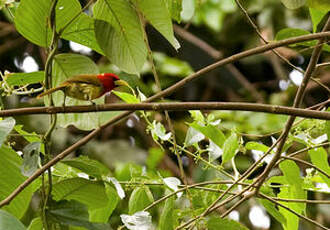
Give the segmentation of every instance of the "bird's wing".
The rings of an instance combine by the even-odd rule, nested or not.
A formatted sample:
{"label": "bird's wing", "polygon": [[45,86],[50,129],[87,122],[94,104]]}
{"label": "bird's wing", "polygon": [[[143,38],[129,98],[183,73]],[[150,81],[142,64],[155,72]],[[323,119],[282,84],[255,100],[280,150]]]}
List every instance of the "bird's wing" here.
{"label": "bird's wing", "polygon": [[82,75],[77,75],[72,77],[68,79],[65,82],[61,83],[65,85],[68,83],[80,83],[91,84],[93,85],[102,87],[102,84],[96,76],[95,74],[84,74]]}

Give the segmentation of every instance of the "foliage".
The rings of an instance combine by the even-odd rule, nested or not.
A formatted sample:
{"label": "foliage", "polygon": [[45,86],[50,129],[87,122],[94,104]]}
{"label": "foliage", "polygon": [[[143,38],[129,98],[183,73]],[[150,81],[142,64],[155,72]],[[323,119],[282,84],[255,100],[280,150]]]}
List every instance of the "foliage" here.
{"label": "foliage", "polygon": [[[76,229],[158,229],[163,230],[182,229],[189,219],[199,229],[231,229],[244,230],[257,225],[248,214],[257,201],[266,219],[272,222],[270,229],[298,230],[300,225],[307,229],[313,221],[300,221],[302,216],[327,216],[328,208],[306,206],[310,199],[326,199],[330,188],[328,154],[330,122],[316,119],[297,119],[283,139],[281,133],[287,125],[287,116],[246,111],[210,111],[194,110],[181,112],[135,111],[131,116],[117,111],[78,113],[66,113],[63,106],[61,114],[32,118],[25,115],[0,119],[0,201],[5,200],[13,192],[19,190],[11,201],[0,207],[0,229]],[[20,72],[16,69],[10,72],[1,70],[1,111],[16,107],[19,112],[34,105],[71,106],[90,105],[90,102],[65,97],[61,90],[38,101],[35,96],[46,88],[57,86],[74,75],[113,72],[128,83],[129,87],[119,88],[93,102],[98,105],[110,102],[137,104],[151,101],[147,98],[166,88],[166,95],[158,100],[172,102],[191,100],[252,101],[261,100],[269,104],[292,105],[297,87],[288,80],[291,76],[284,65],[268,54],[253,56],[211,74],[210,58],[233,55],[245,49],[260,45],[251,22],[246,22],[245,14],[252,14],[260,29],[260,34],[273,34],[276,41],[312,34],[321,31],[326,22],[330,6],[326,0],[256,0],[242,1],[243,13],[233,0],[105,0],[89,1],[67,0],[23,0],[19,1],[1,0],[0,7],[6,25],[26,39],[26,54],[35,58],[43,71]],[[310,59],[311,51],[318,46],[318,40],[307,40],[276,50],[286,58]],[[306,93],[305,106],[324,99],[320,93],[316,96]],[[187,84],[189,76],[198,76],[203,73],[210,79]],[[317,66],[312,78],[322,78],[328,69]],[[329,59],[330,46],[323,43],[321,61]],[[72,53],[74,44],[87,49],[87,53]],[[177,81],[186,86],[179,92],[171,92]],[[176,30],[173,23],[187,28],[183,34]],[[267,170],[266,165],[278,168],[279,175]],[[253,200],[236,207],[241,198]],[[251,88],[260,94],[260,98],[253,98]],[[19,187],[30,178],[31,182],[28,186]],[[222,216],[207,211],[219,210]],[[0,39],[5,39],[5,33],[1,29]],[[195,71],[206,64],[208,69]],[[234,219],[235,210],[242,215]],[[221,54],[210,45],[221,48]],[[307,61],[298,68],[305,69]],[[272,81],[276,81],[271,88],[267,88]],[[288,85],[284,90],[280,84]],[[226,198],[235,200],[227,203]],[[199,49],[206,51],[204,56]],[[324,225],[330,222],[325,218]],[[233,62],[237,56],[231,56]],[[202,42],[196,35],[207,42]]]}

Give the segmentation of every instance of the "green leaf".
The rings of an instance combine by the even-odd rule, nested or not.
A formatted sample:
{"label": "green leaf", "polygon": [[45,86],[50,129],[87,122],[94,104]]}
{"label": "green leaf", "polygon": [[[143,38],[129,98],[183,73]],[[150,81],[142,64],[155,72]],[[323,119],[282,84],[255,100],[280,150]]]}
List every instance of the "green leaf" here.
{"label": "green leaf", "polygon": [[162,160],[164,156],[165,152],[162,149],[154,147],[149,149],[149,154],[146,161],[146,164],[149,169],[155,169]]}
{"label": "green leaf", "polygon": [[[51,34],[52,34],[49,21],[50,10],[52,2],[51,0],[41,0],[37,1],[31,0],[22,0],[16,12],[15,23],[17,30],[26,38],[30,41],[40,46],[47,47],[50,45],[51,39]],[[74,17],[81,11],[81,7],[78,0],[59,0],[56,6],[56,30],[59,31]]]}
{"label": "green leaf", "polygon": [[127,0],[98,0],[93,9],[94,17],[99,20],[95,20],[95,34],[99,45],[111,62],[127,73],[138,74],[146,60],[147,54],[147,48],[145,43],[141,24],[138,16],[133,6]]}
{"label": "green leaf", "polygon": [[96,39],[94,24],[94,19],[84,13],[81,13],[80,16],[76,19],[62,32],[61,37],[61,38],[75,42],[83,45],[86,46],[103,55],[104,54],[102,50],[99,46]]}
{"label": "green leaf", "polygon": [[233,220],[226,219],[222,219],[217,217],[211,217],[207,222],[207,229],[210,230],[228,229],[229,230],[248,230],[248,228]]}
{"label": "green leaf", "polygon": [[239,139],[236,134],[236,133],[233,132],[229,138],[228,137],[224,143],[223,147],[222,164],[223,164],[231,160],[236,154],[238,150],[239,146]]}
{"label": "green leaf", "polygon": [[[310,34],[310,32],[302,29],[290,28],[286,28],[281,30],[276,34],[275,39],[277,40],[281,40],[299,36],[306,35]],[[315,40],[311,40],[313,41],[308,41],[297,43],[289,46],[293,47],[300,46],[305,46],[309,47],[317,45],[317,41]],[[329,52],[330,52],[330,46],[326,44],[324,45],[323,46],[323,50]]]}
{"label": "green leaf", "polygon": [[161,230],[173,230],[174,228],[174,210],[175,200],[173,196],[169,198],[166,201],[159,220],[159,225],[158,229]]}
{"label": "green leaf", "polygon": [[23,163],[21,167],[21,171],[23,175],[28,177],[32,175],[39,167],[41,165],[40,154],[39,156],[41,149],[41,143],[39,142],[32,142],[25,146],[23,150]]}
{"label": "green leaf", "polygon": [[[22,159],[15,151],[8,147],[3,145],[0,149],[0,200],[4,199],[22,183],[28,178],[24,177],[21,173],[20,167],[22,163]],[[23,216],[28,207],[34,191],[36,188],[33,183],[27,187],[17,196],[13,199],[9,205],[3,207],[3,209],[9,212],[19,219]],[[2,229],[7,229],[6,227]]]}
{"label": "green leaf", "polygon": [[316,8],[314,9],[325,11],[330,11],[330,2],[327,0],[308,0],[308,3],[309,7]]}
{"label": "green leaf", "polygon": [[328,11],[326,10],[320,10],[313,8],[309,8],[310,15],[313,23],[313,32],[315,33],[317,31],[317,27],[318,25],[326,14],[327,14]]}
{"label": "green leaf", "polygon": [[15,125],[15,119],[10,117],[3,120],[0,120],[0,148],[6,139],[9,133],[11,132]]}
{"label": "green leaf", "polygon": [[[309,154],[312,162],[313,164],[324,171],[329,175],[330,175],[330,167],[328,161],[328,155],[325,149],[321,147],[319,148],[315,148],[308,151]],[[326,176],[323,174],[321,173],[319,174],[326,184],[330,187],[330,179]]]}
{"label": "green leaf", "polygon": [[203,115],[200,110],[190,110],[189,112],[191,116],[194,120],[194,121],[204,124],[205,120]]}
{"label": "green leaf", "polygon": [[32,0],[21,0],[19,6],[16,11],[15,23],[17,31],[21,34],[27,39],[33,43],[45,47],[49,47],[51,40],[51,29],[47,20],[50,10],[51,4],[51,0],[42,0],[38,1]]}
{"label": "green leaf", "polygon": [[99,209],[94,209],[89,212],[90,214],[90,221],[94,222],[98,222],[107,223],[109,218],[116,207],[120,199],[119,198],[115,189],[106,183],[105,184],[105,190],[108,200],[108,201],[104,207]]}
{"label": "green leaf", "polygon": [[82,229],[95,230],[111,230],[109,224],[95,223],[89,221],[88,213],[85,205],[75,201],[66,202],[68,201],[63,201],[52,205],[48,213],[48,218],[54,222],[58,225],[60,225],[60,229],[67,229],[68,226],[76,226],[84,228]]}
{"label": "green leaf", "polygon": [[[303,180],[300,175],[300,170],[294,161],[288,160],[284,160],[286,161],[281,162],[279,166],[281,170],[286,181],[290,185],[287,187],[282,187],[279,196],[280,198],[299,199],[306,199],[308,194],[304,191],[303,186]],[[282,208],[279,208],[280,212],[286,217],[287,222],[284,226],[286,230],[298,230],[298,225],[299,219],[291,213],[286,210]],[[306,204],[302,203],[290,203],[282,202],[282,204],[294,210],[299,213],[304,213],[306,208]]]}
{"label": "green leaf", "polygon": [[8,229],[8,230],[12,229],[19,230],[26,230],[25,226],[15,217],[9,213],[5,211],[1,210],[0,211],[0,229],[4,229],[2,230]]}
{"label": "green leaf", "polygon": [[189,127],[187,131],[184,143],[185,143],[185,146],[190,146],[194,144],[199,142],[205,138],[205,136],[203,134],[191,127]]}
{"label": "green leaf", "polygon": [[144,209],[145,208],[154,201],[153,195],[152,194],[148,187],[139,187],[134,189],[130,197],[128,207],[129,205],[129,214],[131,215],[135,213]]}
{"label": "green leaf", "polygon": [[285,6],[286,7],[289,9],[295,9],[299,8],[304,5],[305,5],[306,1],[307,0],[281,0],[282,2]]}
{"label": "green leaf", "polygon": [[[94,218],[98,220],[106,221],[112,212],[114,208],[108,208],[117,200],[113,197],[111,197],[111,201],[107,196],[114,196],[118,197],[116,191],[109,189],[107,194],[104,186],[102,182],[91,181],[81,178],[73,178],[71,179],[63,180],[53,185],[52,193],[54,200],[58,201],[63,200],[74,200],[86,205],[90,214],[90,222]],[[103,213],[100,217],[100,212],[107,212]]]}
{"label": "green leaf", "polygon": [[157,123],[155,119],[152,124],[153,125],[149,125],[148,128],[149,129],[151,130],[151,134],[153,138],[156,142],[160,139],[164,141],[170,140],[171,134],[170,132],[166,133],[166,130],[162,123],[158,122]]}
{"label": "green leaf", "polygon": [[42,82],[44,79],[44,71],[37,71],[39,72],[21,73],[11,73],[7,75],[6,76],[6,82],[7,82],[9,86],[21,86],[29,84],[33,84]]}
{"label": "green leaf", "polygon": [[127,103],[138,103],[140,102],[138,98],[137,98],[133,95],[129,93],[117,91],[112,91],[114,94]]}
{"label": "green leaf", "polygon": [[181,14],[180,16],[182,9],[182,0],[162,0],[164,1],[169,12],[170,12],[171,18],[180,23],[181,19]]}
{"label": "green leaf", "polygon": [[134,0],[135,4],[136,4],[138,9],[142,12],[144,16],[156,30],[160,32],[171,44],[175,49],[179,49],[180,45],[176,39],[175,39],[173,30],[172,25],[171,16],[163,0],[158,1],[150,0]]}
{"label": "green leaf", "polygon": [[[53,86],[56,86],[67,79],[73,76],[81,74],[96,74],[99,72],[96,64],[90,59],[82,55],[74,54],[60,54],[55,56],[54,60],[53,73]],[[105,112],[99,113],[91,112],[93,113],[75,114],[58,114],[57,119],[57,124],[62,127],[66,127],[70,125],[73,125],[82,130],[89,130],[94,129],[98,127],[107,121],[112,117],[118,114],[118,112]],[[90,102],[86,101],[77,100],[72,98],[66,97],[66,106],[81,105],[90,105]],[[53,93],[53,98],[55,106],[62,106],[64,97],[63,92],[60,91]],[[97,104],[104,104],[104,97],[102,97],[93,101]],[[45,98],[46,103],[47,102],[47,98]]]}
{"label": "green leaf", "polygon": [[61,161],[62,163],[67,165],[78,169],[87,174],[91,176],[99,179],[102,178],[102,175],[106,175],[110,172],[108,168],[104,165],[98,161],[96,160],[91,159],[87,156],[78,156],[80,157],[75,157],[77,158],[63,160]]}
{"label": "green leaf", "polygon": [[41,217],[36,217],[38,218],[34,218],[31,222],[28,228],[28,230],[43,230],[43,225]]}
{"label": "green leaf", "polygon": [[269,148],[269,147],[263,144],[256,142],[250,141],[252,142],[249,142],[245,144],[245,148],[248,150],[255,150],[263,152],[267,152]]}
{"label": "green leaf", "polygon": [[279,222],[283,225],[286,225],[287,220],[286,219],[279,211],[275,206],[274,203],[271,202],[265,199],[258,199],[259,203],[260,202],[270,215],[271,215]]}
{"label": "green leaf", "polygon": [[195,122],[192,123],[188,125],[197,130],[203,134],[208,138],[211,140],[221,148],[222,147],[224,143],[226,138],[225,137],[221,130],[220,130],[216,127],[211,125],[203,126],[200,125]]}

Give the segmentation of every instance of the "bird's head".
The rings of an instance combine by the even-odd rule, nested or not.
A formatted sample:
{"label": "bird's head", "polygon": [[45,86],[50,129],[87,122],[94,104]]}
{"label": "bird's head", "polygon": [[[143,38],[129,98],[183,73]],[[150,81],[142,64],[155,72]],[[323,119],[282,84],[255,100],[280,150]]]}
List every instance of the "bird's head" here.
{"label": "bird's head", "polygon": [[126,81],[122,80],[116,75],[112,73],[102,73],[97,76],[99,80],[100,80],[103,85],[105,93],[106,92],[108,92],[119,86],[125,86],[129,87],[128,83]]}

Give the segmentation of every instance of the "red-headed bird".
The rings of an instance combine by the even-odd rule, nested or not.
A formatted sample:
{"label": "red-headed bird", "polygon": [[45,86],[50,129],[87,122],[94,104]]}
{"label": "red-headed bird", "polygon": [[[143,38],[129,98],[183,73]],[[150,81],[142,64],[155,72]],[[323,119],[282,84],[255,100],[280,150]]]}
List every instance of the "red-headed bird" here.
{"label": "red-headed bird", "polygon": [[76,99],[80,100],[91,101],[95,99],[100,97],[106,93],[109,92],[118,86],[128,86],[127,82],[123,80],[120,80],[118,76],[112,73],[104,73],[102,74],[87,74],[77,75],[69,78],[56,87],[50,89],[38,95],[37,98],[40,98],[46,95],[51,94],[59,90],[63,91],[64,95],[64,101],[63,105],[65,105],[65,100],[66,96]]}

